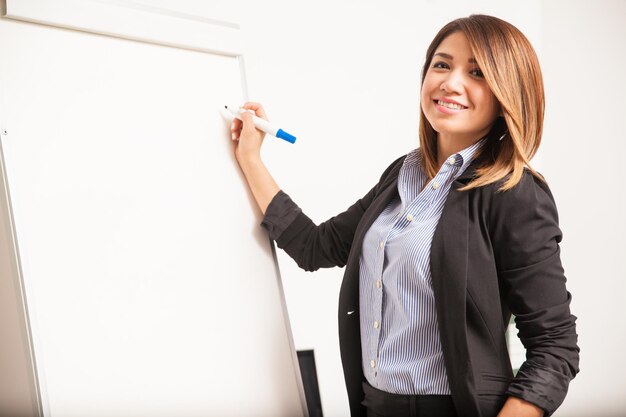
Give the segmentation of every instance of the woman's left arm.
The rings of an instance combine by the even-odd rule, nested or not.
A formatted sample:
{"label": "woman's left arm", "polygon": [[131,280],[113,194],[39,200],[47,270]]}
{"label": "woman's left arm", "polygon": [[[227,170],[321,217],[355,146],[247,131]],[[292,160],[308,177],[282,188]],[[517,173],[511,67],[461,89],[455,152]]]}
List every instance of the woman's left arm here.
{"label": "woman's left arm", "polygon": [[547,184],[526,172],[518,185],[510,190],[493,194],[491,205],[489,226],[497,265],[502,297],[515,318],[520,338],[527,352],[526,359],[506,392],[509,398],[499,417],[542,415],[531,409],[533,405],[551,415],[564,400],[570,380],[578,373],[579,352],[575,323],[576,317],[571,314],[569,308],[571,297],[565,286],[566,280],[561,264],[559,244],[562,235],[558,225],[558,215],[552,195]]}

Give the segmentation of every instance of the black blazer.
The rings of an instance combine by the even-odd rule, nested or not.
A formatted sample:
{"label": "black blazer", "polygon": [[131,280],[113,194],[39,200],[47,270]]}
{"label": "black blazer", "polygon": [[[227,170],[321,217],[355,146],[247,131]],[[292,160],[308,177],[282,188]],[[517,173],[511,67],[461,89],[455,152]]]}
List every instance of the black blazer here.
{"label": "black blazer", "polygon": [[[441,345],[453,400],[460,417],[495,417],[509,394],[536,404],[550,414],[563,402],[570,381],[578,371],[578,351],[575,318],[569,311],[570,295],[567,291],[559,254],[561,236],[555,204],[548,186],[527,171],[517,186],[505,192],[498,192],[499,183],[465,191],[457,190],[470,181],[475,171],[474,162],[452,186],[433,238],[431,253],[431,268]],[[378,184],[362,198],[344,212],[317,226],[281,191],[270,204],[263,223],[272,237],[303,269],[311,271],[321,267],[346,266],[339,299],[339,333],[342,362],[352,416],[366,416],[366,409],[360,404],[364,397],[359,318],[359,260],[364,234],[390,201],[397,196],[397,177],[405,156],[394,162],[382,175]],[[512,313],[527,353],[527,358],[514,378],[505,341],[505,332]]]}

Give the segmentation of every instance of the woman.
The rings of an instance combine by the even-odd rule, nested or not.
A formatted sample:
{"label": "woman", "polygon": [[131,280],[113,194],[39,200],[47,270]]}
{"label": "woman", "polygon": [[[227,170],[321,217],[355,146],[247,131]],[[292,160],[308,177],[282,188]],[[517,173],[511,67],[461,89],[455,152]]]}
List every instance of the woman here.
{"label": "woman", "polygon": [[[569,382],[578,371],[577,336],[559,253],[560,232],[553,198],[543,178],[528,164],[541,142],[544,102],[541,73],[534,50],[522,33],[510,24],[492,16],[476,15],[452,21],[441,29],[428,49],[422,76],[419,148],[391,164],[371,191],[344,212],[316,226],[276,184],[259,157],[263,134],[255,129],[248,114],[232,125],[236,157],[264,216],[263,225],[275,241],[306,270],[346,265],[339,301],[339,324],[342,361],[352,416],[404,416],[515,417],[551,415],[563,401]],[[528,357],[513,377],[504,334],[512,312]],[[265,118],[265,112],[257,103],[247,103],[244,107]]]}

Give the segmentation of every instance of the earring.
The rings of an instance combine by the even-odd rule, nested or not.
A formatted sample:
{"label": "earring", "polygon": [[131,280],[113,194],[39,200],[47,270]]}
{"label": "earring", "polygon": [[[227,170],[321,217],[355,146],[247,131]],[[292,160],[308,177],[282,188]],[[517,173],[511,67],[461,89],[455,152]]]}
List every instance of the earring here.
{"label": "earring", "polygon": [[502,141],[507,134],[508,132],[508,130],[506,131],[502,134],[498,140],[498,141]]}

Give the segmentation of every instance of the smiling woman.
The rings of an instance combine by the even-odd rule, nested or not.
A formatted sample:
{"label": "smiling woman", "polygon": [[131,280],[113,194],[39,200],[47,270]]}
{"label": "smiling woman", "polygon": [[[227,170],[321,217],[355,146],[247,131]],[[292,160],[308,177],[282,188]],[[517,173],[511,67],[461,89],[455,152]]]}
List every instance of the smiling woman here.
{"label": "smiling woman", "polygon": [[455,32],[443,40],[435,52],[422,84],[421,107],[428,121],[437,133],[438,147],[438,168],[451,155],[473,144],[477,139],[487,135],[501,110],[499,103],[490,89],[479,68],[468,40],[463,32]]}
{"label": "smiling woman", "polygon": [[[448,23],[436,36],[428,49],[422,74],[420,147],[392,163],[372,190],[345,211],[316,226],[278,186],[259,157],[264,134],[255,129],[248,111],[232,127],[236,158],[265,217],[262,224],[274,240],[305,270],[346,265],[339,301],[339,326],[342,361],[352,416],[383,417],[412,417],[416,415],[434,417],[538,417],[552,414],[563,401],[570,381],[578,371],[577,335],[560,258],[561,233],[555,204],[546,182],[528,165],[541,140],[544,105],[542,77],[534,50],[521,32],[505,21],[486,15],[474,15]],[[517,374],[513,375],[505,335],[512,313],[527,355]],[[265,111],[259,103],[248,103],[244,106],[265,119]]]}
{"label": "smiling woman", "polygon": [[[500,140],[487,143],[480,154],[485,158],[477,169],[477,175],[465,189],[494,183],[508,177],[500,189],[510,189],[519,182],[525,169],[529,170],[535,177],[542,178],[529,164],[540,145],[543,127],[544,105],[543,81],[538,60],[534,50],[525,36],[513,25],[491,16],[474,15],[469,18],[452,21],[441,29],[430,45],[422,72],[422,111],[420,119],[420,144],[425,153],[424,157],[425,169],[431,178],[435,175],[441,165],[441,151],[455,141],[444,139],[458,130],[458,125],[467,130],[484,128],[475,132],[485,134],[490,130],[497,134]],[[442,111],[445,102],[450,103],[465,104],[469,111],[459,118],[437,118],[435,109]],[[431,104],[435,100],[442,100],[442,105]]]}

